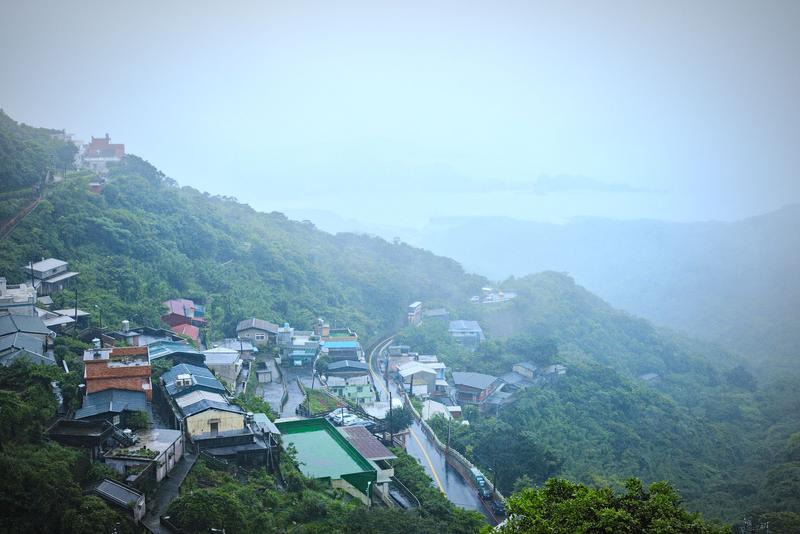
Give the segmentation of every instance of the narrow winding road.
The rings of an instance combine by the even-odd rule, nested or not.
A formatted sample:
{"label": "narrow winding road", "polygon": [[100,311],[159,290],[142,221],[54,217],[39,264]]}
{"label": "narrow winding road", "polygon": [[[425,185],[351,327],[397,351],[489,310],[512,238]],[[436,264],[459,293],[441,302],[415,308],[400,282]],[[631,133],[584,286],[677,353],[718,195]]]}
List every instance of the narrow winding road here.
{"label": "narrow winding road", "polygon": [[[406,444],[406,451],[420,462],[436,485],[447,497],[450,501],[462,508],[478,511],[484,515],[491,524],[496,524],[495,520],[487,508],[486,504],[478,497],[475,489],[453,468],[446,461],[445,456],[428,437],[424,432],[418,422],[414,421],[409,428],[410,434]],[[369,355],[369,365],[373,380],[380,393],[382,399],[388,399],[388,393],[384,380],[378,370],[378,362],[380,357],[392,342],[394,338],[388,338],[375,346]],[[392,382],[389,387],[395,387]]]}

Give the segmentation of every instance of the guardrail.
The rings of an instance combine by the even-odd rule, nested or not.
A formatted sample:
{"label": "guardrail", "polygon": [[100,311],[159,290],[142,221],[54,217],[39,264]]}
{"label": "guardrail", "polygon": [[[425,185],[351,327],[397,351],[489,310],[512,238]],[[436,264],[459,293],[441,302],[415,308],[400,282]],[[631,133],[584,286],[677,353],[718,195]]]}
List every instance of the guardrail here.
{"label": "guardrail", "polygon": [[273,359],[273,363],[278,374],[280,379],[280,382],[282,386],[283,392],[280,403],[280,412],[282,412],[285,406],[288,401],[288,390],[285,381],[283,373],[278,364]]}
{"label": "guardrail", "polygon": [[[414,417],[418,422],[424,433],[445,456],[446,461],[457,470],[468,483],[474,487],[470,470],[476,466],[460,453],[453,448],[449,448],[441,441],[433,430],[423,418],[410,401],[410,398],[402,388],[398,388],[398,392],[402,395],[404,405],[410,408]],[[498,491],[487,477],[484,478],[488,487],[499,500],[505,502],[505,497]]]}

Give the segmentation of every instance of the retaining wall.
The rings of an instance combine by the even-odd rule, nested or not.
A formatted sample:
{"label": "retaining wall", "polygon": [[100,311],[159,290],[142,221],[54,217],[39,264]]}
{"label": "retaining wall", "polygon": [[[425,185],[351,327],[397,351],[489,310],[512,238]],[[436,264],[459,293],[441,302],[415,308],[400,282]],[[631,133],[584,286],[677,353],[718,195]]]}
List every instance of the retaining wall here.
{"label": "retaining wall", "polygon": [[[474,483],[472,479],[471,469],[475,466],[459,452],[452,448],[448,448],[438,437],[433,430],[417,411],[412,404],[408,395],[402,388],[398,388],[398,392],[402,395],[405,406],[409,407],[426,435],[445,456],[447,463],[459,472],[468,483],[474,487]],[[495,496],[505,502],[505,497],[498,491],[494,490],[494,486],[488,478],[489,477],[483,476],[489,489],[494,491]]]}

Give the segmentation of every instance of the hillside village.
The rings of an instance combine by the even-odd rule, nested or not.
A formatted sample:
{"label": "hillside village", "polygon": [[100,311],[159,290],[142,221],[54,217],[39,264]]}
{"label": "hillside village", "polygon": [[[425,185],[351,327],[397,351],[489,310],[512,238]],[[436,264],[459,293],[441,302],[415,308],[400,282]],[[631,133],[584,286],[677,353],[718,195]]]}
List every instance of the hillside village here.
{"label": "hillside village", "polygon": [[[395,480],[392,462],[398,457],[386,447],[405,446],[409,430],[392,422],[406,407],[419,421],[432,450],[439,441],[425,422],[437,416],[462,421],[462,405],[497,411],[513,399],[514,392],[567,372],[561,364],[539,369],[530,362],[519,362],[503,377],[449,369],[436,355],[415,353],[413,347],[391,344],[392,337],[365,352],[357,333],[348,327],[333,327],[321,318],[307,330],[254,317],[243,318],[229,337],[209,341],[204,305],[181,297],[162,302],[160,326],[132,325],[127,319],[118,325],[103,324],[99,306],[96,323],[76,299],[74,308],[53,309],[53,296],[61,291],[70,296],[72,283],[80,276],[62,259],[48,258],[19,267],[26,280],[13,286],[0,277],[0,364],[11,365],[21,358],[40,365],[84,368],[78,409],[63,407],[45,435],[53,441],[83,450],[92,461],[106,465],[119,475],[88,489],[128,515],[132,522],[157,530],[181,481],[200,457],[242,468],[262,466],[273,472],[280,471],[280,457],[290,446],[306,476],[325,480],[367,505],[411,507],[414,497]],[[408,306],[406,322],[413,327],[432,321],[442,321],[455,341],[474,351],[486,338],[476,321],[451,320],[445,308],[426,310],[420,301]],[[492,500],[483,511],[493,522],[502,512],[502,498],[478,469],[453,450],[443,450],[446,460],[462,467],[464,486],[471,485],[478,496]],[[75,361],[54,355],[55,340],[60,336],[72,337],[88,346]],[[178,484],[163,485],[168,478]]]}

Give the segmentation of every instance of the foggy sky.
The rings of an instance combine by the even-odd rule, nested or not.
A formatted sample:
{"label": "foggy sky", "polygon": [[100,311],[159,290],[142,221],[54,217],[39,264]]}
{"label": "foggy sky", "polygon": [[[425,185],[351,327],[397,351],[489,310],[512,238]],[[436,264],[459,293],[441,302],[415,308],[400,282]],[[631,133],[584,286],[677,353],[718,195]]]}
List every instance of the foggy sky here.
{"label": "foggy sky", "polygon": [[800,200],[800,1],[737,2],[720,0],[701,2],[322,2],[5,2],[0,9],[0,106],[13,118],[33,125],[65,128],[86,140],[107,133],[184,185],[238,198],[259,209],[300,215],[314,210],[380,225],[419,227],[434,216],[497,215],[551,222],[579,215],[677,220],[738,219]]}

